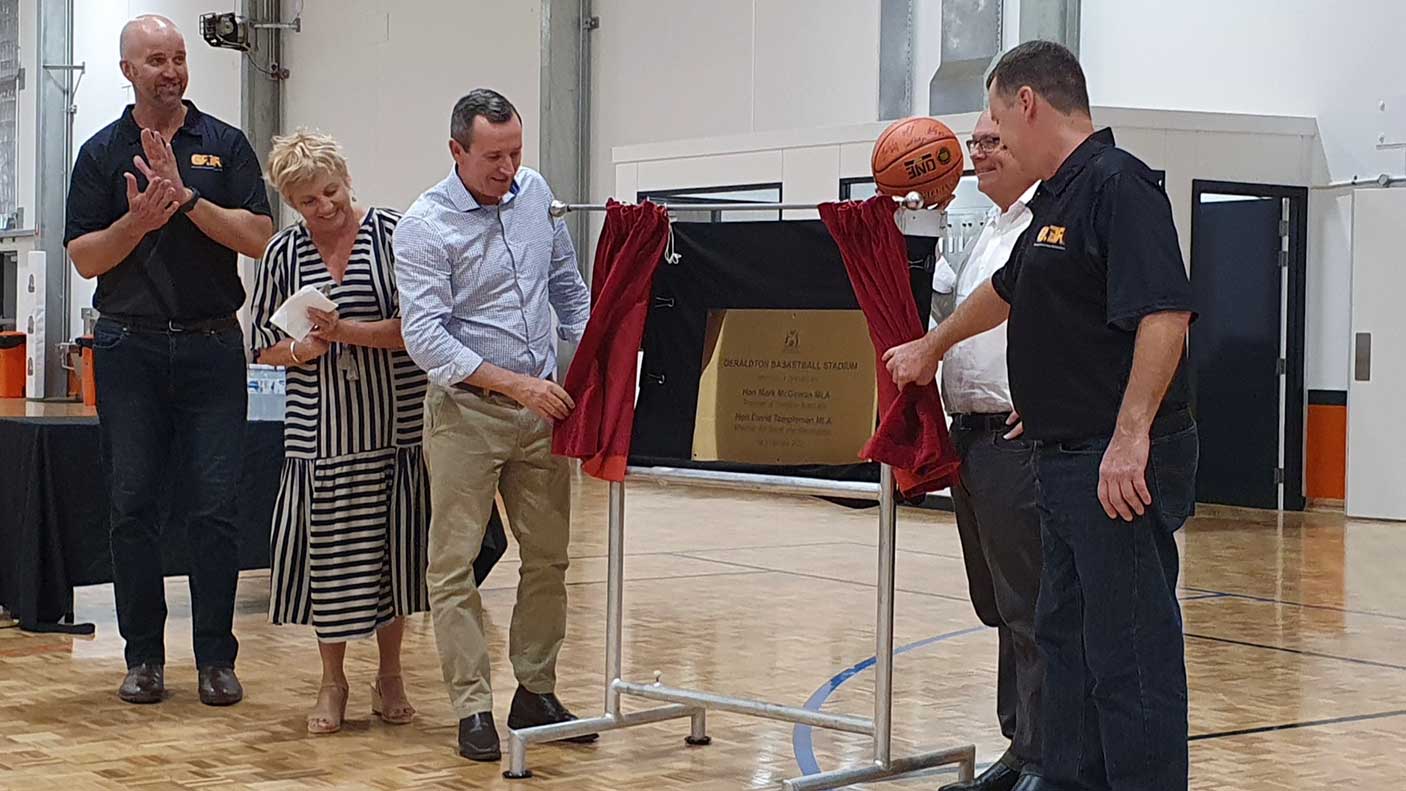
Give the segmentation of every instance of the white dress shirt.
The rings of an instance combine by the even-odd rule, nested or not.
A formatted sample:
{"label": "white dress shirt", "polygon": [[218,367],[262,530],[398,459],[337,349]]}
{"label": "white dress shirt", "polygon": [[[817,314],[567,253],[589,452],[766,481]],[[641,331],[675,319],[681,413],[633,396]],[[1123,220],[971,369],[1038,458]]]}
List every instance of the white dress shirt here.
{"label": "white dress shirt", "polygon": [[[1004,321],[1000,326],[957,344],[946,354],[939,370],[943,400],[950,414],[992,414],[1009,412],[1013,410],[1008,378],[1006,356],[1006,325]],[[1032,221],[1032,214],[1027,205],[1039,184],[1032,186],[1004,212],[994,208],[973,246],[956,280],[956,300],[959,305],[1006,263],[1018,239]]]}

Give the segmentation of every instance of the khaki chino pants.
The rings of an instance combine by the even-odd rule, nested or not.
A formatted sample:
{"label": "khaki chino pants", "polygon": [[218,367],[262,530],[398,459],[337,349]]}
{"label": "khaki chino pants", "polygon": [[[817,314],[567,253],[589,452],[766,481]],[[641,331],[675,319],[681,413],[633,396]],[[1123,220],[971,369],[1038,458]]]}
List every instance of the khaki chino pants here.
{"label": "khaki chino pants", "polygon": [[457,718],[492,711],[492,688],[480,593],[474,581],[472,563],[479,550],[497,492],[501,494],[510,528],[519,543],[521,562],[520,578],[510,629],[509,652],[517,682],[533,694],[554,692],[556,660],[565,634],[570,505],[569,462],[551,454],[552,424],[506,397],[431,386],[425,402],[425,455],[431,478],[432,509],[429,536],[428,588],[434,629],[444,678]]}

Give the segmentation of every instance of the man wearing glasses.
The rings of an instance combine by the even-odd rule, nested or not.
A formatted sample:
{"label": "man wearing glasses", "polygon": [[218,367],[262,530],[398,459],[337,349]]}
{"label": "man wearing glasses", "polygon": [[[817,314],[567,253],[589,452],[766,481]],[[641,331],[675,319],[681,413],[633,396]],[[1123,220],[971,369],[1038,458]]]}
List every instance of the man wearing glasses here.
{"label": "man wearing glasses", "polygon": [[[1006,328],[1004,324],[956,345],[947,353],[940,367],[943,397],[952,418],[952,435],[962,462],[960,479],[952,491],[972,603],[981,622],[998,630],[997,717],[1010,746],[1002,757],[973,781],[945,786],[941,791],[1011,791],[1024,774],[1037,774],[1040,751],[1040,698],[1044,669],[1034,635],[1034,617],[1041,572],[1040,520],[1036,503],[1033,446],[1021,436],[1023,428],[1013,408],[1006,367]],[[1036,180],[1023,171],[1004,146],[988,112],[980,116],[967,144],[980,191],[996,204],[955,280],[958,305],[1003,266],[1033,217],[1026,205],[1035,191]]]}

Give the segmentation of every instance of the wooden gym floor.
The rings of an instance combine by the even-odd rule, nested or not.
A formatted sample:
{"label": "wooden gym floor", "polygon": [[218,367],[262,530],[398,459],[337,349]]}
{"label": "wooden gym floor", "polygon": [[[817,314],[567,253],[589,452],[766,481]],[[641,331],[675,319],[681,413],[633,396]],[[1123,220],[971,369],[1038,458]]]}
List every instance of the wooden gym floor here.
{"label": "wooden gym floor", "polygon": [[[686,720],[605,734],[595,746],[536,746],[527,753],[535,780],[506,782],[499,766],[468,763],[454,753],[455,724],[443,693],[429,618],[412,618],[404,650],[408,685],[421,716],[409,727],[389,727],[370,717],[367,685],[374,673],[374,644],[356,644],[347,658],[353,690],[345,731],[334,736],[309,737],[303,723],[318,684],[318,659],[310,631],[266,623],[268,575],[250,572],[241,579],[238,603],[239,669],[248,693],[242,705],[219,711],[198,704],[190,648],[188,596],[184,580],[169,580],[168,701],[158,706],[128,706],[114,696],[124,668],[109,586],[79,590],[77,615],[99,626],[91,640],[0,630],[0,787],[8,789],[398,788],[713,789],[774,787],[784,778],[868,761],[866,738],[723,714],[709,714],[712,747],[685,748]],[[1191,691],[1192,787],[1204,791],[1392,787],[1406,775],[1406,628],[1406,527],[1318,514],[1285,516],[1226,511],[1199,516],[1182,534],[1185,626]],[[627,497],[626,678],[650,682],[658,669],[667,684],[749,695],[796,706],[810,699],[828,711],[868,714],[873,670],[834,679],[872,656],[876,528],[874,513],[818,501],[638,486]],[[995,634],[979,626],[967,601],[959,544],[949,514],[906,509],[900,516],[896,642],[895,754],[974,741],[982,766],[1004,749],[994,716]],[[559,693],[579,715],[600,712],[606,565],[605,487],[594,480],[578,480],[568,641],[561,657]],[[511,552],[488,580],[485,591],[502,733],[513,683],[505,652],[517,558]],[[936,773],[877,788],[935,788],[953,775]]]}

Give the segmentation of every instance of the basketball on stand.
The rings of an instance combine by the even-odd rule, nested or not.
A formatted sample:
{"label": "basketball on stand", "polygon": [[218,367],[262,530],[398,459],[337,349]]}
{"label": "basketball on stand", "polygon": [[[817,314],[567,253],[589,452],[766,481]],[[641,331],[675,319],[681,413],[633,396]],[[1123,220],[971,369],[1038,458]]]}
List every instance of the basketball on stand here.
{"label": "basketball on stand", "polygon": [[875,143],[871,160],[873,177],[879,193],[901,198],[914,191],[919,194],[925,207],[939,206],[951,197],[963,173],[964,159],[960,144],[951,129],[941,121],[930,117],[918,116],[897,120],[884,130]]}

